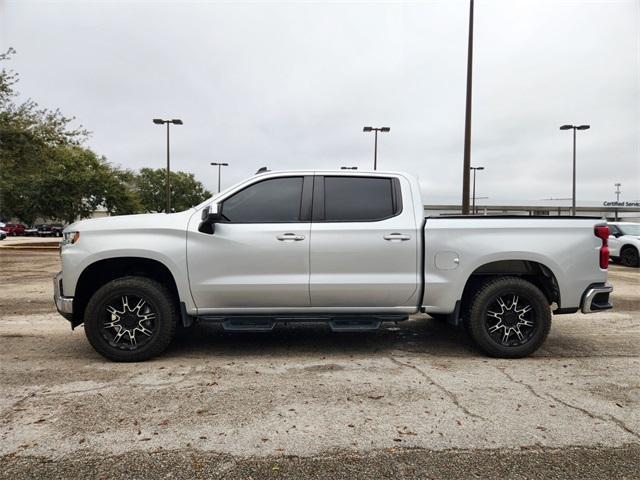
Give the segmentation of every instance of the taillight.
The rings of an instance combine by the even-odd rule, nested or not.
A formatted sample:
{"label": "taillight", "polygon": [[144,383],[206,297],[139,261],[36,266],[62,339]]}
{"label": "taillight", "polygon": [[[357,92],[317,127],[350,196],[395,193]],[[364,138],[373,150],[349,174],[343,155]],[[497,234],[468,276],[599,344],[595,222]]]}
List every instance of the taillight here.
{"label": "taillight", "polygon": [[609,231],[609,227],[606,225],[598,225],[594,227],[594,235],[601,239],[602,244],[600,250],[599,262],[601,269],[607,269],[609,264],[609,250],[608,245]]}

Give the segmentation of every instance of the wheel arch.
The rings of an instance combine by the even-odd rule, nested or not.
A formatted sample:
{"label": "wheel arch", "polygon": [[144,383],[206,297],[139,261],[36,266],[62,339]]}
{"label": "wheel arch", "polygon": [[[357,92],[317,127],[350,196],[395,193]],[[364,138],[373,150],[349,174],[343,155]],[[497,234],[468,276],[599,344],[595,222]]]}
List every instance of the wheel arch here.
{"label": "wheel arch", "polygon": [[91,297],[97,290],[110,281],[127,276],[139,276],[152,279],[161,283],[169,289],[175,302],[181,302],[175,278],[169,268],[160,261],[143,257],[116,257],[98,260],[86,266],[78,278],[74,301],[74,310],[72,322],[73,327],[83,323],[85,309]]}
{"label": "wheel arch", "polygon": [[464,287],[460,301],[460,311],[464,312],[468,306],[471,299],[478,288],[488,280],[492,278],[504,276],[513,276],[521,278],[528,281],[540,289],[548,300],[549,304],[556,303],[559,307],[561,304],[561,298],[560,287],[556,276],[552,270],[542,263],[532,260],[517,259],[519,260],[510,259],[508,260],[498,260],[483,264],[475,269],[468,278]]}

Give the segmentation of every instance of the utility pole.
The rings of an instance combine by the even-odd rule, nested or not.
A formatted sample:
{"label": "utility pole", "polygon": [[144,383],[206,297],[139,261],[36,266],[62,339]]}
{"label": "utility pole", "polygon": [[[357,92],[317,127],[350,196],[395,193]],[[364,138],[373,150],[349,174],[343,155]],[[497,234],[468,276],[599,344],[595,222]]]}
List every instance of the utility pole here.
{"label": "utility pole", "polygon": [[462,200],[462,214],[465,215],[469,214],[469,191],[471,159],[471,125],[472,103],[472,86],[473,32],[474,10],[474,0],[470,0],[469,26],[468,35],[467,75],[466,88],[465,130],[464,135],[463,183]]}

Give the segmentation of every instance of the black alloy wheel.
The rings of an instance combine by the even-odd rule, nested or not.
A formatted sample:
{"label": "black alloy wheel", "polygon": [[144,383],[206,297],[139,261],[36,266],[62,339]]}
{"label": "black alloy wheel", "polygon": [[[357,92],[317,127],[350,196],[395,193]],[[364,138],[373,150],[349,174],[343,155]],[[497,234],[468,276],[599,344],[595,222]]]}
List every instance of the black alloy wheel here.
{"label": "black alloy wheel", "polygon": [[159,354],[167,348],[175,334],[179,316],[176,298],[163,284],[145,277],[129,276],[110,281],[97,290],[90,299],[85,310],[84,320],[86,336],[96,351],[110,360],[127,362],[147,360]]}
{"label": "black alloy wheel", "polygon": [[519,358],[529,355],[538,349],[548,335],[551,324],[551,314],[549,302],[540,289],[532,283],[518,277],[499,277],[488,281],[479,287],[471,302],[467,315],[467,330],[478,347],[484,352],[491,356],[503,358]]}
{"label": "black alloy wheel", "polygon": [[156,333],[158,316],[157,307],[148,299],[135,295],[123,295],[113,297],[104,308],[100,326],[100,332],[104,340],[113,347],[124,350],[135,350],[151,340]]}
{"label": "black alloy wheel", "polygon": [[526,344],[531,338],[536,331],[537,317],[533,309],[528,300],[520,298],[520,295],[513,293],[498,294],[486,310],[485,319],[485,328],[490,337],[497,343],[503,346],[508,347],[518,346]]}

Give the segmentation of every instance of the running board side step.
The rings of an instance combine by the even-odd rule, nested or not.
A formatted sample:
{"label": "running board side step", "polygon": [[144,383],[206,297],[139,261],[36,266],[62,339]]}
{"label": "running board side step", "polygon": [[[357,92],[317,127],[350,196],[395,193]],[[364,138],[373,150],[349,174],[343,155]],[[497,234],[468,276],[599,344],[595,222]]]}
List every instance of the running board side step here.
{"label": "running board side step", "polygon": [[382,320],[373,318],[371,319],[361,319],[354,318],[350,319],[334,319],[329,322],[329,325],[332,331],[337,332],[348,332],[365,331],[376,330],[380,327]]}
{"label": "running board side step", "polygon": [[260,331],[272,331],[277,322],[268,317],[252,317],[250,318],[230,318],[226,319],[221,323],[225,331],[249,331],[253,332]]}
{"label": "running board side step", "polygon": [[381,324],[388,321],[395,322],[403,321],[408,319],[408,315],[402,314],[379,315],[375,316],[362,315],[358,316],[350,315],[315,315],[304,316],[281,315],[269,316],[244,316],[240,315],[234,316],[213,315],[197,317],[198,321],[204,323],[215,323],[220,325],[227,331],[265,332],[272,331],[277,324],[300,323],[325,323],[335,332],[371,331],[380,328]]}

